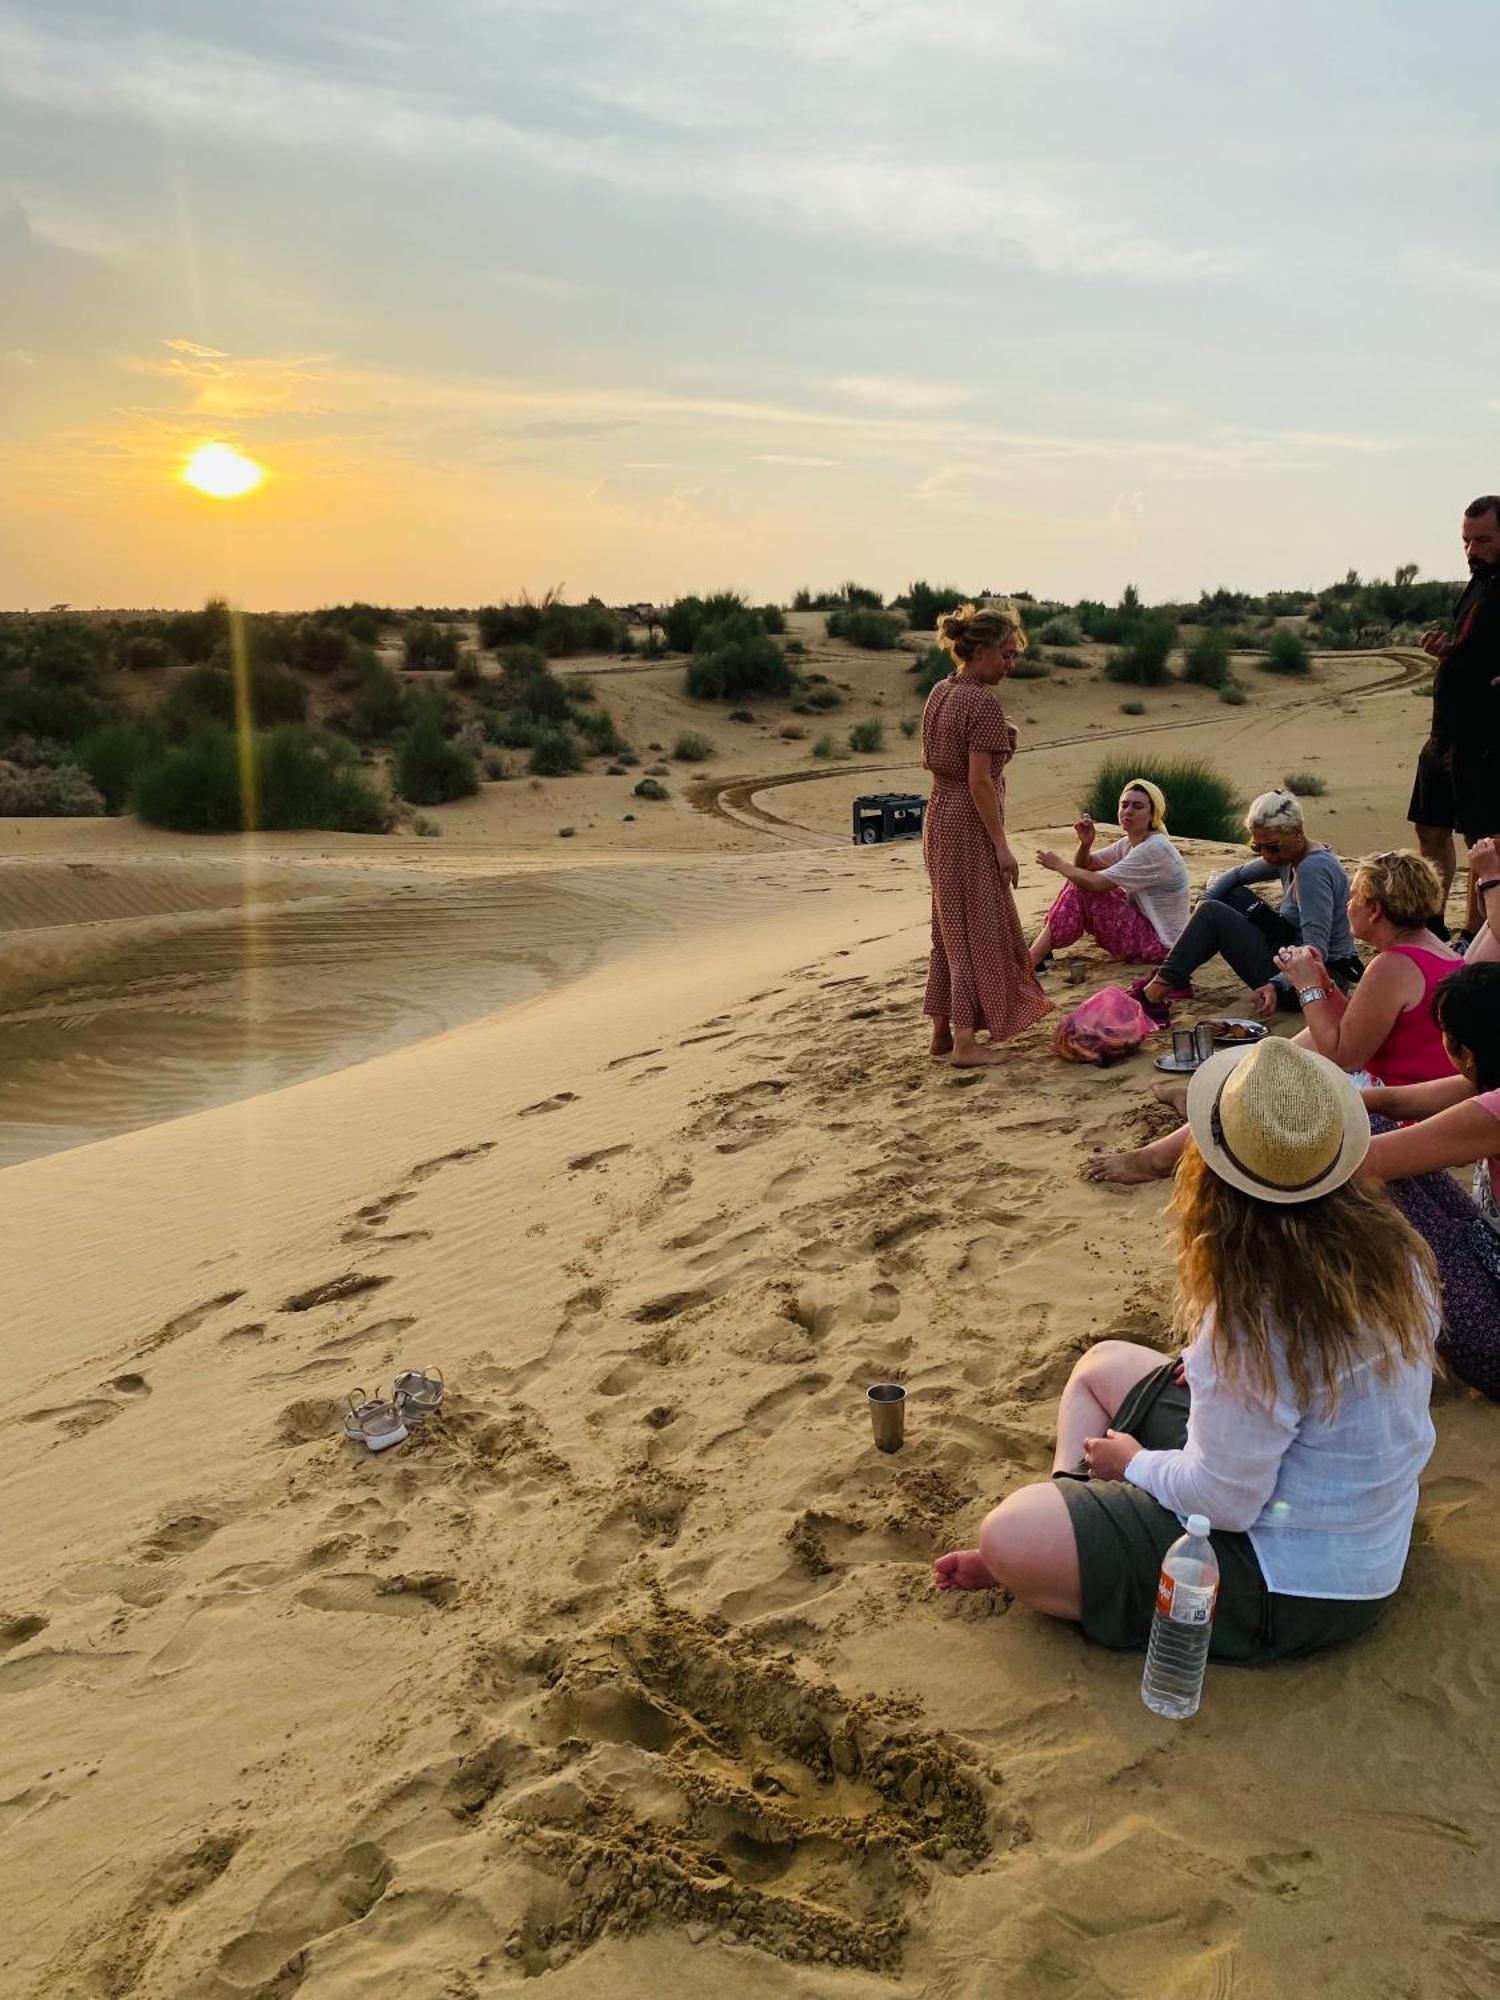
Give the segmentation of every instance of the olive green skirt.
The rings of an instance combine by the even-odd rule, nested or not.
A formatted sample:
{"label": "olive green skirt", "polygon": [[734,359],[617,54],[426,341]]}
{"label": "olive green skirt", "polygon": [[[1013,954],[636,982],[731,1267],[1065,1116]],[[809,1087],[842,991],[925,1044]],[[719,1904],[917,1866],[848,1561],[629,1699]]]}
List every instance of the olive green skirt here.
{"label": "olive green skirt", "polygon": [[[1083,1632],[1092,1641],[1118,1650],[1143,1649],[1148,1641],[1163,1556],[1184,1531],[1176,1516],[1131,1482],[1062,1478],[1057,1485],[1068,1506],[1079,1558]],[[1220,1567],[1221,1583],[1212,1632],[1210,1659],[1247,1666],[1306,1656],[1356,1636],[1375,1625],[1388,1600],[1332,1600],[1269,1592],[1248,1534],[1216,1531],[1210,1536]],[[1190,1391],[1173,1379],[1176,1365],[1170,1361],[1146,1376],[1131,1390],[1110,1425],[1150,1449],[1180,1449],[1186,1441]]]}

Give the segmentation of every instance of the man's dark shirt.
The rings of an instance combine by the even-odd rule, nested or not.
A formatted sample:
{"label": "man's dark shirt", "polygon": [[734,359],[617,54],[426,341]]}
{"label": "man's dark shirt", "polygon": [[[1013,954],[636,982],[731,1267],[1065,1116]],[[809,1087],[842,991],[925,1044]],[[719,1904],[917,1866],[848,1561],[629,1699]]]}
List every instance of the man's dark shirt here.
{"label": "man's dark shirt", "polygon": [[1436,667],[1433,683],[1432,736],[1442,749],[1458,746],[1487,750],[1495,740],[1500,709],[1500,691],[1490,684],[1500,673],[1500,563],[1476,571],[1455,606],[1453,645]]}

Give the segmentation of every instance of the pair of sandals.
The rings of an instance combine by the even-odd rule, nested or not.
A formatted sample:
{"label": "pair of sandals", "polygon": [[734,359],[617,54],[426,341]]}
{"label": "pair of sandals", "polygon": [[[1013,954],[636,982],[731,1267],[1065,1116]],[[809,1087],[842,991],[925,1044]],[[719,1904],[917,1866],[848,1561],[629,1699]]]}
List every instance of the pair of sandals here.
{"label": "pair of sandals", "polygon": [[405,1370],[396,1376],[390,1398],[369,1397],[362,1386],[350,1391],[343,1423],[345,1436],[377,1453],[405,1441],[412,1426],[418,1424],[438,1409],[446,1392],[441,1369]]}
{"label": "pair of sandals", "polygon": [[1140,1005],[1156,1028],[1170,1028],[1172,1024],[1171,1006],[1174,1002],[1189,1001],[1194,997],[1191,985],[1170,989],[1158,1000],[1147,998],[1145,990],[1156,974],[1148,974],[1131,983],[1127,991]]}

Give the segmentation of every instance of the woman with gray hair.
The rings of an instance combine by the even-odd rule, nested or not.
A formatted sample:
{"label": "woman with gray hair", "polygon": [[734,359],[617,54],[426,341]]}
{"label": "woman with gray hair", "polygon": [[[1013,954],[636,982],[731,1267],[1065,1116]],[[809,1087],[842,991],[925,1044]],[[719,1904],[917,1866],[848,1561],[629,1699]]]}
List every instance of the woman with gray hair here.
{"label": "woman with gray hair", "polygon": [[[1252,988],[1251,1007],[1261,1016],[1298,1005],[1294,990],[1278,970],[1275,953],[1286,946],[1303,945],[1316,949],[1341,990],[1357,983],[1362,968],[1347,921],[1348,880],[1338,858],[1326,844],[1308,839],[1301,804],[1288,790],[1278,788],[1257,796],[1246,811],[1245,828],[1256,858],[1216,877],[1158,971],[1130,989],[1159,1026],[1170,1025],[1170,1002],[1190,998],[1192,973],[1218,955]],[[1282,893],[1276,910],[1256,896],[1252,885],[1279,879]]]}

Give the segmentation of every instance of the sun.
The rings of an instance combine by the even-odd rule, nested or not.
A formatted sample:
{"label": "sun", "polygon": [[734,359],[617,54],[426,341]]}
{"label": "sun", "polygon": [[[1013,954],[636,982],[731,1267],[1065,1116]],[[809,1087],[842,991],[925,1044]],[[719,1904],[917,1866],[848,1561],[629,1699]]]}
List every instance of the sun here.
{"label": "sun", "polygon": [[225,444],[213,442],[202,446],[193,453],[183,469],[181,476],[185,482],[204,494],[217,499],[239,498],[255,490],[264,479],[264,468]]}

